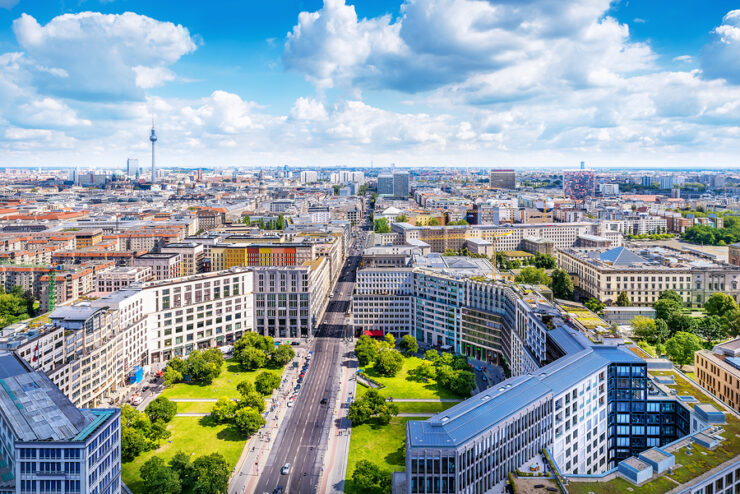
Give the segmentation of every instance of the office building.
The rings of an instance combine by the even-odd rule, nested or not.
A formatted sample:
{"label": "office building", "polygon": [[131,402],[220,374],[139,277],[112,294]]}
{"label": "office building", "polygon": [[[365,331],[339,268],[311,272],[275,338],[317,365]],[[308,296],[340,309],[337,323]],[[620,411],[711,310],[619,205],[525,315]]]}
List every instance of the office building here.
{"label": "office building", "polygon": [[151,267],[145,266],[137,267],[117,267],[100,272],[97,276],[97,291],[103,293],[109,293],[124,289],[134,283],[138,283],[152,280],[153,276]]}
{"label": "office building", "polygon": [[301,171],[300,174],[300,182],[303,184],[309,184],[318,182],[318,173],[315,171]]}
{"label": "office building", "polygon": [[409,185],[409,173],[405,171],[395,171],[393,174],[393,196],[399,198],[408,198],[410,190]]}
{"label": "office building", "polygon": [[138,163],[138,159],[134,159],[131,158],[127,159],[126,174],[129,177],[134,177],[138,175],[139,164]]}
{"label": "office building", "polygon": [[489,187],[492,189],[499,189],[512,190],[516,189],[516,174],[515,170],[508,169],[495,169],[490,172]]}
{"label": "office building", "polygon": [[9,352],[0,351],[0,431],[0,457],[0,492],[20,494],[34,493],[115,494],[121,493],[120,426],[120,409],[78,409],[49,379],[43,372],[34,370],[25,362]]}
{"label": "office building", "polygon": [[377,188],[377,192],[379,196],[394,196],[394,179],[393,175],[389,174],[378,174]]}
{"label": "office building", "polygon": [[740,412],[740,338],[715,346],[712,351],[706,350],[701,350],[695,353],[694,358],[696,380],[701,385],[735,410]]}
{"label": "office building", "polygon": [[397,340],[407,334],[413,334],[413,273],[411,268],[403,268],[375,267],[358,270],[352,302],[352,320],[355,334],[366,334],[372,336],[382,336],[386,334],[392,334]]}
{"label": "office building", "polygon": [[148,253],[138,256],[133,259],[133,266],[136,267],[142,266],[151,268],[155,280],[164,280],[174,278],[181,276],[182,258],[180,254],[176,252],[166,252],[164,253]]}
{"label": "office building", "polygon": [[180,276],[188,276],[203,272],[205,271],[205,253],[203,245],[196,243],[180,242],[182,243],[171,243],[164,246],[160,249],[160,253],[175,253],[180,255],[181,265]]}

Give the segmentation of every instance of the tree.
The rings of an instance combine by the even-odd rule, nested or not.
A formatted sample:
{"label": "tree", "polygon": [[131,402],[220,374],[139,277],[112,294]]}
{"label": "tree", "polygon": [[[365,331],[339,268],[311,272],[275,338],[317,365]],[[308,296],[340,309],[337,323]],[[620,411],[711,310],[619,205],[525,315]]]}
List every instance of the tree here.
{"label": "tree", "polygon": [[415,337],[411,335],[407,334],[402,337],[402,338],[399,346],[404,353],[408,355],[412,355],[417,353],[419,349],[418,343]]}
{"label": "tree", "polygon": [[682,307],[683,307],[683,300],[681,296],[676,291],[672,290],[665,290],[659,295],[659,300],[664,300],[666,299],[674,301]]}
{"label": "tree", "polygon": [[631,323],[633,335],[640,340],[645,340],[651,343],[657,340],[656,322],[654,319],[638,315],[632,319]]}
{"label": "tree", "polygon": [[440,226],[440,220],[437,218],[431,218],[428,224],[428,226]]}
{"label": "tree", "polygon": [[380,218],[374,220],[374,233],[390,233],[390,226],[386,218]]}
{"label": "tree", "polygon": [[666,321],[662,319],[655,319],[656,327],[656,344],[659,345],[667,340],[670,336],[671,332]]}
{"label": "tree", "polygon": [[605,307],[604,303],[597,299],[592,297],[587,300],[584,304],[588,309],[597,314],[601,314]]}
{"label": "tree", "polygon": [[370,389],[364,396],[351,403],[348,413],[348,417],[352,422],[353,425],[360,425],[374,418],[380,425],[387,425],[391,417],[398,414],[398,408],[395,404],[387,402],[379,394],[376,390]]}
{"label": "tree", "polygon": [[273,372],[267,371],[261,371],[255,379],[255,387],[258,392],[264,395],[272,394],[272,391],[280,386],[281,379],[278,375]]}
{"label": "tree", "polygon": [[193,466],[196,473],[197,479],[194,485],[193,490],[194,494],[221,494],[227,491],[230,469],[226,461],[222,455],[218,453],[211,453],[213,454],[200,456],[193,462]]}
{"label": "tree", "polygon": [[126,463],[132,461],[141,453],[150,449],[150,443],[141,431],[131,427],[121,427],[121,462]]}
{"label": "tree", "polygon": [[378,353],[378,355],[374,365],[375,370],[380,374],[387,377],[393,377],[400,371],[403,365],[403,357],[400,352],[394,349],[384,349]]}
{"label": "tree", "polygon": [[253,347],[247,347],[240,352],[238,357],[235,355],[245,370],[255,370],[264,367],[267,361],[267,356],[264,351]]}
{"label": "tree", "polygon": [[542,268],[530,267],[526,267],[521,270],[519,274],[515,279],[516,283],[533,284],[541,284],[548,285],[551,283],[551,279]]}
{"label": "tree", "polygon": [[700,338],[693,334],[681,331],[676,333],[673,337],[666,341],[665,348],[666,354],[673,363],[682,367],[685,365],[693,363],[695,352],[702,349]]}
{"label": "tree", "polygon": [[704,305],[704,308],[708,316],[724,316],[724,315],[738,310],[738,305],[732,297],[724,293],[715,293],[707,299]]}
{"label": "tree", "polygon": [[710,315],[701,319],[700,319],[695,328],[695,333],[709,345],[711,346],[713,342],[721,340],[725,338],[728,332],[726,322],[724,319],[717,315]]}
{"label": "tree", "polygon": [[164,383],[166,387],[172,386],[174,384],[178,383],[182,381],[183,377],[182,373],[178,371],[174,368],[168,365],[165,371],[164,376]]}
{"label": "tree", "polygon": [[192,464],[190,461],[190,456],[182,451],[177,451],[173,457],[169,461],[169,466],[178,476],[183,490],[187,490],[192,487],[196,479],[196,473]]}
{"label": "tree", "polygon": [[367,366],[377,358],[379,347],[378,342],[366,335],[362,335],[359,339],[355,347],[355,353],[361,366]]}
{"label": "tree", "polygon": [[149,435],[148,436],[150,440],[156,443],[160,441],[168,438],[171,436],[171,432],[167,428],[166,424],[163,421],[159,420],[152,423],[150,429]]}
{"label": "tree", "polygon": [[262,395],[255,391],[253,391],[246,394],[243,394],[239,404],[253,409],[260,413],[264,412],[266,406],[265,401]]}
{"label": "tree", "polygon": [[551,272],[552,283],[551,287],[555,298],[564,299],[569,299],[573,298],[574,288],[573,282],[570,276],[566,271],[560,269],[556,269]]}
{"label": "tree", "polygon": [[686,332],[693,333],[696,326],[696,320],[690,316],[686,315],[681,312],[672,312],[666,322],[670,330],[671,336],[678,332]]}
{"label": "tree", "polygon": [[274,367],[283,367],[295,357],[295,352],[290,344],[280,344],[270,355],[270,361]]}
{"label": "tree", "polygon": [[408,217],[404,214],[399,214],[401,215],[397,215],[394,222],[403,223],[408,221]]}
{"label": "tree", "polygon": [[461,369],[455,371],[449,385],[449,389],[461,396],[469,396],[471,392],[476,386],[474,374],[470,371]]}
{"label": "tree", "polygon": [[434,363],[438,359],[439,359],[440,355],[438,351],[434,349],[428,349],[424,354],[424,359],[428,360]]}
{"label": "tree", "polygon": [[618,296],[616,303],[617,306],[624,307],[628,307],[632,305],[630,300],[629,297],[626,292],[622,291]]}
{"label": "tree", "polygon": [[267,422],[257,410],[247,407],[237,409],[233,421],[235,426],[241,433],[248,437],[252,435],[260,429]]}
{"label": "tree", "polygon": [[428,379],[436,379],[436,369],[434,365],[430,362],[426,361],[422,361],[418,366],[408,371],[408,375],[410,379],[420,382],[422,382]]}
{"label": "tree", "polygon": [[359,492],[365,492],[372,491],[379,485],[382,473],[379,467],[367,460],[360,460],[356,465],[352,477],[354,485]]}
{"label": "tree", "polygon": [[213,349],[218,355],[217,359],[210,350],[204,351],[195,350],[189,355],[186,362],[187,366],[187,373],[190,377],[192,381],[201,383],[210,384],[214,379],[220,375],[223,364],[223,358],[221,352],[217,349]]}
{"label": "tree", "polygon": [[656,301],[653,305],[656,312],[656,318],[663,319],[668,321],[673,314],[678,313],[680,314],[683,307],[683,305],[671,298],[663,298]]}
{"label": "tree", "polygon": [[395,348],[396,341],[394,336],[390,333],[386,333],[384,336],[384,342],[382,342],[386,348]]}
{"label": "tree", "polygon": [[212,409],[210,415],[217,423],[228,423],[233,419],[236,412],[237,404],[227,397],[222,397],[217,400]]}
{"label": "tree", "polygon": [[252,382],[248,380],[243,380],[238,383],[236,388],[240,395],[245,396],[251,392],[255,392],[256,388]]}
{"label": "tree", "polygon": [[249,215],[244,215],[242,218],[243,223],[247,225],[251,225],[251,219]]}
{"label": "tree", "polygon": [[285,220],[283,215],[281,214],[279,214],[277,220],[276,226],[278,230],[284,230],[285,226]]}
{"label": "tree", "polygon": [[534,258],[533,262],[535,267],[539,268],[548,269],[555,269],[557,266],[556,259],[550,254],[537,253]]}
{"label": "tree", "polygon": [[178,474],[165,464],[163,460],[156,455],[145,462],[140,469],[140,474],[144,484],[146,492],[153,492],[165,494],[179,494],[181,491],[181,484]]}
{"label": "tree", "polygon": [[177,404],[163,396],[159,396],[147,405],[145,412],[148,416],[151,422],[155,422],[159,420],[165,422],[169,422],[174,417],[177,412]]}

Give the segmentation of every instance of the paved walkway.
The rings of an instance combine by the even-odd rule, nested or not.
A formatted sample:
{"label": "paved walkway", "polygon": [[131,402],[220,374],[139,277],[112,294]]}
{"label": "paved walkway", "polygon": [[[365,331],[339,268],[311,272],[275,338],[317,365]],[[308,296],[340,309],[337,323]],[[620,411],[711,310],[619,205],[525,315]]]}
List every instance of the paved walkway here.
{"label": "paved walkway", "polygon": [[212,402],[216,403],[217,399],[172,399],[169,401],[178,402]]}
{"label": "paved walkway", "polygon": [[436,415],[435,413],[400,413],[396,416],[400,417],[404,417],[415,418],[413,417],[422,418],[427,418]]}
{"label": "paved walkway", "polygon": [[447,403],[458,403],[464,401],[461,399],[401,399],[393,398],[393,402],[413,402],[434,403],[438,403],[442,402]]}
{"label": "paved walkway", "polygon": [[175,417],[202,417],[210,415],[209,413],[176,413]]}

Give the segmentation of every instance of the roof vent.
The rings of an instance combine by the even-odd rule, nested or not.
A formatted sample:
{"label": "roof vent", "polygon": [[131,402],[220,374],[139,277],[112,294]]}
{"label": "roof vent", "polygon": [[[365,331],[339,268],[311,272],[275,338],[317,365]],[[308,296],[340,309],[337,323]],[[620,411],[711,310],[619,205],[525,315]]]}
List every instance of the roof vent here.
{"label": "roof vent", "polygon": [[488,395],[483,395],[485,396],[481,397],[481,401],[485,402],[486,401],[490,399],[491,397]]}
{"label": "roof vent", "polygon": [[450,417],[448,416],[444,416],[446,417],[442,417],[440,421],[443,424],[449,421],[450,419]]}

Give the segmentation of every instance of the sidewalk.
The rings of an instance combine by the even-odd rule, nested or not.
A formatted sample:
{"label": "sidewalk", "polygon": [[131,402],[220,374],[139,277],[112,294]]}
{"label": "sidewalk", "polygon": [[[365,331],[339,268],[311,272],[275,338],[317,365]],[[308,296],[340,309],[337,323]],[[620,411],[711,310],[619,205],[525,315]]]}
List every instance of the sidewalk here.
{"label": "sidewalk", "polygon": [[[343,360],[349,365],[342,367],[341,387],[337,397],[333,414],[333,425],[331,429],[322,471],[318,492],[340,494],[344,493],[344,483],[347,474],[346,470],[351,436],[351,425],[347,416],[349,408],[342,408],[343,404],[347,403],[348,399],[356,396],[356,379],[349,380],[356,375],[359,364],[353,355]],[[350,345],[345,343],[345,353],[350,351]]]}

